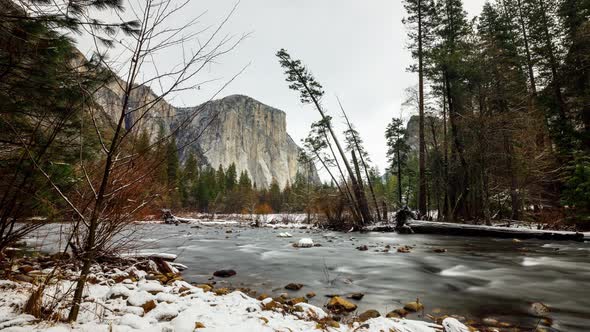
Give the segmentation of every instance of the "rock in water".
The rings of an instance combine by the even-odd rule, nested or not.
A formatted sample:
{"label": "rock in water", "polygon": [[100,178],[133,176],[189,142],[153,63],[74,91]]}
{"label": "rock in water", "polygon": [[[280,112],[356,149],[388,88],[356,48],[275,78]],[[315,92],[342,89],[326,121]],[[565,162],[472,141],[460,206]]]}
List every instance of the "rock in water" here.
{"label": "rock in water", "polygon": [[310,248],[314,246],[313,240],[310,238],[303,238],[299,240],[297,244],[297,247],[302,248]]}
{"label": "rock in water", "polygon": [[358,307],[356,305],[338,296],[336,296],[331,298],[327,305],[327,308],[331,311],[335,313],[342,313],[355,311]]}
{"label": "rock in water", "polygon": [[282,232],[284,233],[280,233],[279,236],[279,237],[284,238],[291,238],[293,235],[287,232]]}
{"label": "rock in water", "polygon": [[360,251],[367,251],[368,249],[367,245],[363,245],[356,248],[356,249]]}
{"label": "rock in water", "polygon": [[285,289],[289,290],[296,291],[300,290],[303,286],[302,284],[291,283],[287,285],[286,284]]}
{"label": "rock in water", "polygon": [[213,275],[216,277],[226,278],[234,276],[238,273],[234,270],[228,269],[230,270],[223,270],[215,271]]}
{"label": "rock in water", "polygon": [[412,302],[405,304],[404,309],[411,312],[416,312],[421,310],[424,309],[424,305],[422,303],[418,302]]}
{"label": "rock in water", "polygon": [[363,298],[365,294],[363,293],[353,293],[349,295],[348,298],[353,299],[359,301],[363,299],[361,298]]}

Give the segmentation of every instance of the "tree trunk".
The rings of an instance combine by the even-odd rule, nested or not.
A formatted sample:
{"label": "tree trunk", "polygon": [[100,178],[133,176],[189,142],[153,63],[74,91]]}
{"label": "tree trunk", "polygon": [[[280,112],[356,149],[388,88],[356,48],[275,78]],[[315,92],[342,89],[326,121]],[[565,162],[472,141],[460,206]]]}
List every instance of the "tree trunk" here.
{"label": "tree trunk", "polygon": [[425,161],[426,155],[425,130],[424,97],[424,85],[423,62],[423,38],[422,34],[423,30],[422,23],[422,1],[418,0],[418,58],[419,66],[418,70],[419,76],[419,193],[418,202],[419,214],[424,217],[427,213],[426,196],[427,187],[426,180],[426,165]]}

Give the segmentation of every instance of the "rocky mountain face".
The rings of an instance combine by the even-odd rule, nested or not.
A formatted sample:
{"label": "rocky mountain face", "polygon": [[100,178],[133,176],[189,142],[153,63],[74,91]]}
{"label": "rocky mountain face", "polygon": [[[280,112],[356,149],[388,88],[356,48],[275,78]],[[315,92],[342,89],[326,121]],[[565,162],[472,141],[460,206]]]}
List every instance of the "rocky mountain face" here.
{"label": "rocky mountain face", "polygon": [[[286,114],[282,111],[263,104],[249,97],[240,95],[233,95],[220,100],[212,101],[198,107],[179,109],[176,121],[184,121],[188,118],[192,118],[187,128],[180,131],[176,138],[179,146],[186,145],[190,148],[183,150],[183,155],[196,148],[200,149],[196,153],[203,153],[211,166],[216,168],[221,164],[225,169],[234,162],[238,171],[247,171],[253,182],[259,187],[269,187],[274,178],[281,187],[292,182],[300,167],[298,160],[299,148],[286,131]],[[198,141],[198,146],[190,143],[194,140]]]}
{"label": "rocky mountain face", "polygon": [[[127,129],[147,132],[154,141],[162,130],[166,133],[175,132],[180,157],[183,162],[190,152],[194,153],[203,165],[209,165],[216,168],[220,165],[225,168],[234,163],[238,172],[246,171],[258,188],[268,188],[274,179],[282,188],[288,184],[292,184],[298,171],[307,172],[298,162],[299,148],[286,131],[286,114],[282,111],[266,105],[247,96],[235,95],[209,102],[199,106],[187,108],[176,108],[157,97],[149,88],[139,87],[133,92],[125,121]],[[117,82],[113,82],[99,93],[97,100],[102,107],[106,119],[110,122],[118,120],[118,113],[121,108],[123,92]],[[131,124],[141,117],[139,124],[131,129]],[[139,106],[149,104],[149,112]],[[313,169],[313,177],[318,180],[317,171]],[[140,117],[144,112],[148,116]]]}
{"label": "rocky mountain face", "polygon": [[[413,115],[408,122],[406,128],[406,133],[405,138],[412,151],[417,152],[419,151],[419,115]],[[437,137],[439,143],[442,137],[442,133],[440,132],[442,129],[442,125],[440,120],[434,117],[427,116],[425,119],[425,139],[427,146],[433,145],[435,141],[434,136],[436,133]]]}

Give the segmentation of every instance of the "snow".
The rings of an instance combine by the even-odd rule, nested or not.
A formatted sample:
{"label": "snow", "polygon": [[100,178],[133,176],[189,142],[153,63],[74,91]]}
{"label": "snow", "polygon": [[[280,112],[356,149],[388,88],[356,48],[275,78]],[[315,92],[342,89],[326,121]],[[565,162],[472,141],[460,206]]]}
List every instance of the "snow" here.
{"label": "snow", "polygon": [[445,331],[446,332],[471,332],[468,328],[455,318],[450,317],[443,320],[442,324]]}
{"label": "snow", "polygon": [[303,238],[298,241],[297,246],[300,248],[309,248],[314,246],[313,240],[310,238]]}
{"label": "snow", "polygon": [[151,294],[145,291],[138,291],[140,292],[135,292],[127,299],[127,303],[132,306],[140,307],[146,303],[150,301],[155,299],[155,297]]}
{"label": "snow", "polygon": [[[327,313],[321,308],[305,303],[297,304],[303,312],[266,311],[262,309],[265,303],[272,301],[270,298],[260,301],[250,297],[239,291],[235,291],[226,295],[218,296],[182,281],[176,281],[167,286],[158,285],[155,281],[135,281],[131,285],[115,284],[110,286],[102,285],[88,285],[87,290],[88,296],[82,304],[79,320],[76,324],[54,323],[39,321],[28,315],[21,314],[15,309],[23,306],[30,290],[30,284],[0,281],[0,328],[12,332],[28,331],[59,332],[65,331],[86,332],[119,331],[124,332],[155,331],[173,331],[177,332],[194,331],[196,323],[204,324],[206,331],[294,331],[316,331],[316,322],[311,317],[319,318],[328,317]],[[372,332],[393,330],[400,332],[434,332],[442,330],[441,326],[427,322],[379,317],[363,322],[369,326],[340,324],[340,328],[328,328],[332,332],[346,332],[359,331]],[[57,285],[46,290],[45,300],[49,299],[60,291],[68,289],[73,286],[74,281],[62,281]],[[447,332],[465,332],[460,323],[448,319],[447,325],[456,329]],[[156,307],[144,314],[144,310],[139,306],[151,300],[156,301]],[[121,298],[109,299],[112,294],[128,294],[127,300]],[[160,290],[155,297],[147,291]],[[98,276],[109,279],[108,274]],[[86,302],[89,298],[93,298],[93,302]]]}
{"label": "snow", "polygon": [[154,294],[161,292],[162,292],[166,289],[159,282],[155,281],[146,281],[148,282],[143,282],[138,284],[139,289],[145,291],[149,293]]}
{"label": "snow", "polygon": [[131,314],[126,314],[119,320],[119,325],[125,325],[135,329],[144,331],[149,329],[151,327],[150,326],[149,322],[145,319],[137,315]]}
{"label": "snow", "polygon": [[176,254],[166,253],[161,253],[155,252],[146,251],[142,252],[134,253],[121,254],[121,257],[125,257],[144,258],[160,258],[166,261],[173,261],[178,257]]}

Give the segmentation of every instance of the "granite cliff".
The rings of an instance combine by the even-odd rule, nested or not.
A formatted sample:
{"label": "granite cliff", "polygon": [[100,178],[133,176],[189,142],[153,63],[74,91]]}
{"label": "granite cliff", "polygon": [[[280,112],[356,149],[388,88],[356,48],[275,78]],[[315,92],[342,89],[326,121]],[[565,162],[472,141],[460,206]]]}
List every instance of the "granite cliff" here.
{"label": "granite cliff", "polygon": [[[130,111],[148,102],[152,108],[133,130],[145,130],[154,141],[161,129],[168,132],[180,127],[175,136],[179,147],[179,155],[182,162],[191,151],[200,158],[202,165],[209,165],[216,168],[220,165],[226,168],[234,163],[238,172],[247,171],[253,182],[260,188],[268,188],[274,179],[282,187],[293,182],[298,170],[304,171],[298,161],[299,148],[286,131],[286,114],[282,111],[264,104],[247,96],[234,95],[189,108],[177,108],[158,98],[148,87],[138,87],[133,92],[129,107]],[[116,120],[117,113],[121,106],[123,94],[118,83],[113,82],[101,90],[96,101],[102,106],[107,124]],[[144,111],[140,109],[129,114],[126,120],[126,128],[131,129],[131,125]],[[314,178],[318,179],[317,172],[313,169]]]}

